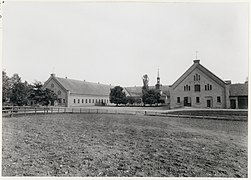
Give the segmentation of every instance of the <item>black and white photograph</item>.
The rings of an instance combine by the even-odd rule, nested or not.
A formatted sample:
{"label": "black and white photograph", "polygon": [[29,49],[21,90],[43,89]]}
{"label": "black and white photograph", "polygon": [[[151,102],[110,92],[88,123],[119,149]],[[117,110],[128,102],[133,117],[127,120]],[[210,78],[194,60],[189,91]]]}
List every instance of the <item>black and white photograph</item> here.
{"label": "black and white photograph", "polygon": [[126,1],[45,1],[0,1],[0,19],[2,66],[2,104],[2,135],[1,177],[102,177],[150,177],[173,178],[177,177],[204,178],[248,178],[248,118],[249,54],[249,2],[224,2]]}

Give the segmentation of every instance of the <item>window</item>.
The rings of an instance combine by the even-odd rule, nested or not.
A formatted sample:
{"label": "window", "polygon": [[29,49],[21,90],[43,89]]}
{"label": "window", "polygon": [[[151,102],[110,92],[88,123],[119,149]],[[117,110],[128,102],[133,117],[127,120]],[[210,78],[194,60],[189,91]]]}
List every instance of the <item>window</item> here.
{"label": "window", "polygon": [[194,86],[195,92],[200,92],[200,86],[201,85],[197,84]]}
{"label": "window", "polygon": [[78,103],[80,103],[80,99],[78,99]]}
{"label": "window", "polygon": [[51,87],[52,88],[54,88],[54,84],[52,82]]}
{"label": "window", "polygon": [[94,103],[94,99],[93,98],[92,103]]}
{"label": "window", "polygon": [[63,99],[63,103],[65,103],[65,99]]}
{"label": "window", "polygon": [[58,94],[59,95],[61,95],[61,91],[59,89]]}
{"label": "window", "polygon": [[212,85],[206,84],[205,87],[205,91],[213,90],[212,89]]}
{"label": "window", "polygon": [[180,97],[177,97],[177,103],[180,103]]}
{"label": "window", "polygon": [[84,99],[82,99],[82,103],[84,103]]}
{"label": "window", "polygon": [[196,97],[196,103],[200,103],[200,98],[198,97]]}
{"label": "window", "polygon": [[221,103],[221,97],[219,96],[217,96],[217,103]]}
{"label": "window", "polygon": [[184,91],[190,91],[190,87],[191,86],[188,85],[184,86]]}
{"label": "window", "polygon": [[76,100],[74,98],[74,103],[76,103]]}
{"label": "window", "polygon": [[88,103],[88,100],[86,98],[86,103]]}
{"label": "window", "polygon": [[196,74],[194,76],[194,81],[200,81],[200,75]]}
{"label": "window", "polygon": [[89,99],[89,103],[91,103],[91,99]]}
{"label": "window", "polygon": [[98,102],[96,98],[96,104]]}

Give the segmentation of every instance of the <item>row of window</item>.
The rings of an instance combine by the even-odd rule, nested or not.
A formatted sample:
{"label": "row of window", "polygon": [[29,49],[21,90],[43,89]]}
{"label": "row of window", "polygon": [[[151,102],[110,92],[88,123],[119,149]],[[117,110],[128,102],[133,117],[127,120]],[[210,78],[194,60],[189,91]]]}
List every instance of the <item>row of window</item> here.
{"label": "row of window", "polygon": [[86,104],[91,103],[95,104],[93,103],[107,103],[110,101],[107,99],[73,99],[73,103],[80,103],[81,101],[82,105],[84,102]]}
{"label": "row of window", "polygon": [[[221,97],[219,96],[217,96],[217,103],[221,103]],[[200,97],[196,97],[196,103],[200,103]],[[180,103],[181,102],[180,97],[177,97],[177,103]]]}
{"label": "row of window", "polygon": [[194,81],[200,81],[200,75],[196,74],[194,76]]}
{"label": "row of window", "polygon": [[[194,85],[194,91],[196,92],[200,92],[201,90],[201,86],[199,84],[195,84],[197,85]],[[206,86],[205,84],[205,91],[213,90],[212,89],[212,85],[207,84]],[[185,87],[184,85],[184,91],[190,91],[190,86],[186,85]]]}
{"label": "row of window", "polygon": [[207,84],[206,86],[205,84],[205,91],[213,90],[212,89],[212,85]]}
{"label": "row of window", "polygon": [[190,91],[190,87],[191,86],[188,85],[184,86],[184,91]]}
{"label": "row of window", "polygon": [[58,103],[64,103],[65,105],[65,99],[63,99],[59,98],[58,101]]}

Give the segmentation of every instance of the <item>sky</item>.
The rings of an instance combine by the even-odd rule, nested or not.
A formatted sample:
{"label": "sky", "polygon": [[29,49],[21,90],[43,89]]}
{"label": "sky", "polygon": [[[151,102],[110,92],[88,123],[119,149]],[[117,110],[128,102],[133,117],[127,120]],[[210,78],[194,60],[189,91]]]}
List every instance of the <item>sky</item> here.
{"label": "sky", "polygon": [[24,81],[31,83],[38,81],[45,82],[51,74],[55,72],[56,76],[122,86],[142,86],[142,75],[147,74],[150,80],[148,85],[155,85],[158,67],[160,72],[160,80],[163,85],[172,85],[193,63],[197,51],[201,64],[223,80],[230,80],[234,83],[243,83],[248,75],[248,3],[160,3],[138,2],[10,2],[5,2],[2,7],[3,13],[3,53],[2,68],[6,71],[8,76],[18,73]]}

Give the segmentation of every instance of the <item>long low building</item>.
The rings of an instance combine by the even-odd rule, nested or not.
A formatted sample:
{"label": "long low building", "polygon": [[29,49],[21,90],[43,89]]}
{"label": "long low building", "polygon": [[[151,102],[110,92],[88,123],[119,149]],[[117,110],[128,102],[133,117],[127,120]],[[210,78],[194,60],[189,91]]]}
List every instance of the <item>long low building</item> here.
{"label": "long low building", "polygon": [[48,80],[44,83],[43,88],[46,89],[46,88],[50,89],[55,93],[57,94],[58,98],[56,105],[60,106],[73,107],[89,106],[92,105],[106,103],[104,104],[109,104],[109,97],[111,85],[106,85],[98,83],[95,83],[77,80],[70,79],[66,78],[56,77],[55,74],[51,74],[51,75]]}

